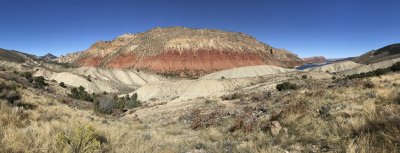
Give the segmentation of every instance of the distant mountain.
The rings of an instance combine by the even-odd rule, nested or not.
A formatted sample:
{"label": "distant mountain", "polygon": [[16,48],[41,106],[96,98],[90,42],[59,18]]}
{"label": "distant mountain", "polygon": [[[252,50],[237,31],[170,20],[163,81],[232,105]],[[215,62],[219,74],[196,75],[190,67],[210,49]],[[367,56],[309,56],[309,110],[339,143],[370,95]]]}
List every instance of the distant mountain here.
{"label": "distant mountain", "polygon": [[396,43],[398,44],[394,44],[386,46],[377,50],[373,50],[366,53],[360,56],[353,59],[354,62],[365,64],[375,63],[379,62],[396,58],[400,57],[400,43]]}
{"label": "distant mountain", "polygon": [[18,51],[2,49],[0,47],[0,60],[10,61],[15,62],[22,63],[28,61],[35,61],[39,60],[37,56],[24,53]]}
{"label": "distant mountain", "polygon": [[40,57],[40,60],[47,61],[52,61],[58,58],[56,57],[58,56],[53,55],[50,53],[49,53],[45,55]]}
{"label": "distant mountain", "polygon": [[352,60],[356,57],[348,57],[344,58],[332,58],[325,60],[329,63],[336,62],[347,61]]}
{"label": "distant mountain", "polygon": [[325,63],[327,62],[326,58],[323,56],[316,56],[312,57],[302,58],[303,61],[308,64],[312,64]]}
{"label": "distant mountain", "polygon": [[238,67],[256,65],[272,65],[284,67],[291,67],[303,64],[303,61],[296,55],[283,49],[278,49],[261,42],[250,36],[242,33],[221,31],[222,30],[197,29],[193,29],[181,27],[173,27],[169,28],[156,28],[143,33],[133,34],[125,34],[111,41],[101,41],[94,44],[88,49],[82,52],[75,53],[60,57],[57,61],[74,63],[83,66],[145,69],[159,73],[175,75],[183,75],[198,76],[214,72],[220,70]]}

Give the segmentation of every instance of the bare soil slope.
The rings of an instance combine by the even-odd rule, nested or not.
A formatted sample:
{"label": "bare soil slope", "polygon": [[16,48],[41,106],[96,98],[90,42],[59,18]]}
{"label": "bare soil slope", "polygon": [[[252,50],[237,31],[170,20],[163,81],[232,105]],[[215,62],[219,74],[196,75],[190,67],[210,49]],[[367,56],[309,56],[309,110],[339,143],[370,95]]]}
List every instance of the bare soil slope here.
{"label": "bare soil slope", "polygon": [[315,67],[310,68],[303,70],[306,71],[312,71],[329,72],[338,72],[347,70],[362,66],[362,64],[360,64],[350,61],[342,61],[344,62],[339,62],[326,65]]}
{"label": "bare soil slope", "polygon": [[275,74],[288,72],[297,71],[293,69],[287,69],[279,67],[266,65],[260,65],[258,66],[253,66],[241,67],[215,72],[202,77],[199,79],[218,79],[237,78],[254,77]]}

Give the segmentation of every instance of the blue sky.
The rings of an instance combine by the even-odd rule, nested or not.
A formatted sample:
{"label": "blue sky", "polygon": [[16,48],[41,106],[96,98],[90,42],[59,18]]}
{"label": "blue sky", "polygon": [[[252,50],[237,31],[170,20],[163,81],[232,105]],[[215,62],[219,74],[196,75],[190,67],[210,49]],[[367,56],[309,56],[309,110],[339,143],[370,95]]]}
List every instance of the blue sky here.
{"label": "blue sky", "polygon": [[110,40],[124,33],[131,33],[142,32],[155,27],[180,26],[195,28],[208,28],[247,33],[266,43],[278,48],[285,48],[303,57],[322,55],[330,58],[356,56],[370,50],[375,49],[394,43],[400,42],[400,1],[392,0],[297,0],[231,1],[201,0],[172,1],[162,0],[158,1],[132,0],[27,0],[1,0],[0,5],[0,48],[18,50],[37,55],[43,55],[49,52],[58,56],[67,53],[86,49],[95,42],[101,40]]}

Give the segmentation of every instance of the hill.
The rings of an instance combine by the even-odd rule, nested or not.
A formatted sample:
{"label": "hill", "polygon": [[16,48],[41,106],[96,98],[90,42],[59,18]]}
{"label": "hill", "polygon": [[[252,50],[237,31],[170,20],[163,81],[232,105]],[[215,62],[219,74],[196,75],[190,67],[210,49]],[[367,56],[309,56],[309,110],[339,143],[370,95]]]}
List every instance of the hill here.
{"label": "hill", "polygon": [[330,72],[338,72],[352,69],[358,67],[362,66],[362,64],[359,64],[352,61],[341,61],[343,62],[330,63],[332,64],[324,65],[322,66],[309,68],[304,70],[305,71],[313,71]]}
{"label": "hill", "polygon": [[243,33],[229,32],[219,30],[199,29],[194,29],[179,27],[173,27],[169,28],[156,28],[142,33],[122,35],[111,41],[101,41],[96,43],[86,50],[82,52],[67,55],[59,58],[59,62],[71,62],[83,66],[101,67],[124,68],[147,69],[154,72],[173,75],[190,76],[200,76],[220,70],[244,66],[261,65],[271,65],[285,67],[291,67],[303,64],[303,61],[293,54],[283,49],[277,49],[258,41],[254,38]]}
{"label": "hill", "polygon": [[326,63],[327,61],[327,59],[323,56],[313,56],[315,57],[302,58],[302,60],[306,63],[310,64],[317,63]]}
{"label": "hill", "polygon": [[353,59],[354,62],[365,64],[375,63],[400,57],[400,43],[396,43],[398,44],[394,44],[386,46],[377,50],[373,50],[366,53],[360,56]]}
{"label": "hill", "polygon": [[40,57],[41,60],[46,61],[52,61],[58,58],[57,57],[57,56],[54,55],[50,53],[49,53],[45,55]]}
{"label": "hill", "polygon": [[13,50],[9,50],[3,49],[0,48],[0,60],[9,61],[13,62],[22,63],[28,61],[35,61],[39,59],[36,56],[28,54]]}

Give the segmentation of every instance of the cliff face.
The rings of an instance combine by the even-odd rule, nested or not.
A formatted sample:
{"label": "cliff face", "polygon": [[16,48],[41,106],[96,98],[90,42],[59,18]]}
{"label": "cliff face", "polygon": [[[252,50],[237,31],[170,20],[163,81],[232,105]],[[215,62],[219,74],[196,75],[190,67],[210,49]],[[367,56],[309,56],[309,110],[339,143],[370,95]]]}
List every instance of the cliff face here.
{"label": "cliff face", "polygon": [[69,62],[76,63],[82,66],[88,66],[120,68],[124,68],[147,69],[159,73],[182,75],[199,76],[223,69],[227,69],[236,67],[267,64],[284,67],[291,67],[303,64],[303,61],[293,54],[283,49],[277,49],[260,42],[248,35],[240,33],[228,32],[217,30],[193,29],[177,27],[171,28],[157,28],[143,33],[133,34],[125,34],[111,41],[104,41],[98,42],[91,46],[88,50],[78,53],[65,56],[59,59],[60,62]]}
{"label": "cliff face", "polygon": [[313,56],[315,57],[302,58],[302,60],[306,63],[310,64],[315,63],[326,63],[327,61],[325,57],[321,56]]}

